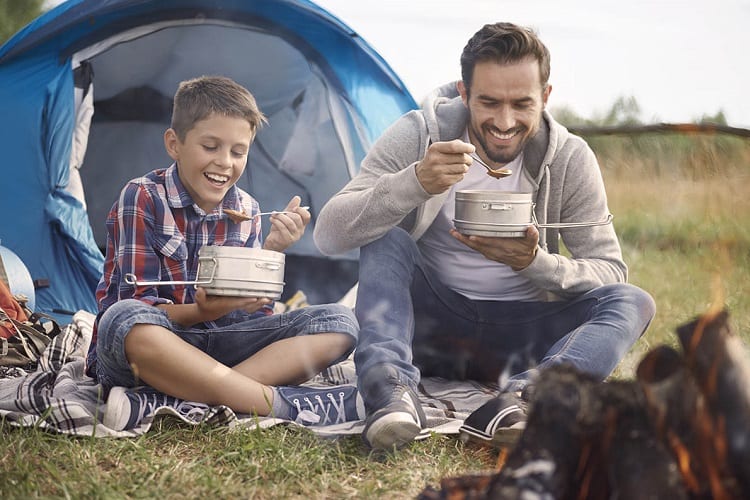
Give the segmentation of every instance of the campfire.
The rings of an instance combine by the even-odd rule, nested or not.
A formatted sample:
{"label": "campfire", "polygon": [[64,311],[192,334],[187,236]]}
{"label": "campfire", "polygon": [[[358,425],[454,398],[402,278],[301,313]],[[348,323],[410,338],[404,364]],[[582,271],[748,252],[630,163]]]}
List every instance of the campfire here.
{"label": "campfire", "polygon": [[419,499],[713,499],[717,500],[750,498],[750,360],[743,344],[730,330],[727,311],[721,310],[707,313],[676,329],[682,351],[661,345],[646,354],[637,367],[635,381],[598,382],[568,366],[553,367],[540,375],[530,404],[527,428],[513,448],[500,455],[499,471],[442,479],[439,489],[426,488]]}

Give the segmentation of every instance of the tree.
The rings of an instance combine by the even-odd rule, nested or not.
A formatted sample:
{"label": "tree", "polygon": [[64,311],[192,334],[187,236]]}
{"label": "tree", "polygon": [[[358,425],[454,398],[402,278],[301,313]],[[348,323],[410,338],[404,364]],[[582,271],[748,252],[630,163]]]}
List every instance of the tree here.
{"label": "tree", "polygon": [[586,118],[577,114],[573,109],[566,105],[558,106],[550,111],[559,122],[568,127],[610,127],[639,125],[642,123],[639,117],[641,113],[640,107],[635,97],[631,96],[620,96],[615,101],[604,113],[599,112],[595,112],[591,118]]}
{"label": "tree", "polygon": [[575,127],[588,126],[592,125],[592,121],[580,115],[573,110],[573,108],[568,105],[559,105],[557,106],[551,107],[550,112],[557,121],[567,127]]}
{"label": "tree", "polygon": [[707,114],[703,114],[699,120],[694,120],[698,123],[711,123],[721,125],[727,125],[727,121],[724,112],[720,109],[717,113],[713,115]]}
{"label": "tree", "polygon": [[0,0],[0,44],[4,43],[14,34],[43,12],[43,8],[44,0]]}
{"label": "tree", "polygon": [[641,112],[640,107],[635,97],[631,96],[627,97],[620,95],[603,117],[599,119],[599,125],[608,126],[626,126],[637,125],[641,123],[639,117]]}

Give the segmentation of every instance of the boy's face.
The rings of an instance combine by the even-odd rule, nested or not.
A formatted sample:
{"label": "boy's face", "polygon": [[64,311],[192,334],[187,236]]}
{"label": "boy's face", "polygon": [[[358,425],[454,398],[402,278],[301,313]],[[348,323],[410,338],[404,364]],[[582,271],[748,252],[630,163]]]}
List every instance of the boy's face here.
{"label": "boy's face", "polygon": [[179,178],[197,205],[206,212],[210,212],[221,203],[228,190],[234,185],[244,171],[250,146],[254,138],[254,132],[248,122],[242,118],[212,114],[207,118],[198,122],[187,132],[184,142],[180,141],[176,133],[171,128],[166,131],[164,138],[167,151],[170,156],[178,165]]}

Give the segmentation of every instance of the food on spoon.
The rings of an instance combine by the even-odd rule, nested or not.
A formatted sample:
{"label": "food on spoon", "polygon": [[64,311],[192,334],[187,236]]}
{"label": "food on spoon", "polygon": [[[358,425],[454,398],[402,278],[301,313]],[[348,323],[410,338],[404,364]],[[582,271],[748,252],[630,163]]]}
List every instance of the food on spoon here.
{"label": "food on spoon", "polygon": [[228,215],[233,222],[238,223],[244,221],[250,220],[253,218],[248,215],[243,211],[243,212],[238,211],[229,209],[222,210]]}

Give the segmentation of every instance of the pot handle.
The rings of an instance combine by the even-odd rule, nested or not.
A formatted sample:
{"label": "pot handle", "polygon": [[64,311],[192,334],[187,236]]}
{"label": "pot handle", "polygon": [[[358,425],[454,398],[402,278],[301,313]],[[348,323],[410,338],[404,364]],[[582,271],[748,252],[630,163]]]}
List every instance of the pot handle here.
{"label": "pot handle", "polygon": [[265,262],[258,262],[254,264],[256,268],[268,270],[273,271],[279,270],[281,267],[281,265],[277,263]]}
{"label": "pot handle", "polygon": [[216,258],[210,258],[214,265],[212,269],[210,277],[206,280],[184,281],[138,281],[135,275],[131,273],[125,274],[124,278],[126,283],[137,286],[146,286],[169,285],[198,285],[209,284],[213,281],[218,264]]}
{"label": "pot handle", "polygon": [[513,205],[502,203],[483,203],[481,207],[486,210],[490,210],[509,211],[513,209]]}
{"label": "pot handle", "polygon": [[597,226],[606,225],[611,223],[613,219],[613,215],[609,214],[604,220],[593,222],[584,222],[562,223],[539,224],[536,218],[535,214],[532,209],[532,222],[536,227],[541,228],[565,228],[582,227]]}

